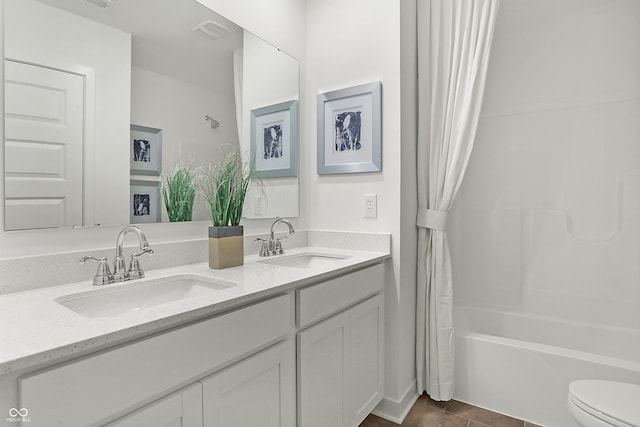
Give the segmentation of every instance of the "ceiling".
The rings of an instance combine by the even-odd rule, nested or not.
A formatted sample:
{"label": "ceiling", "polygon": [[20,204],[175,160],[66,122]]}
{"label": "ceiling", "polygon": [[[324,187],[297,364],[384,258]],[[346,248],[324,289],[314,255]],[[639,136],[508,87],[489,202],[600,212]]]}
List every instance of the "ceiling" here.
{"label": "ceiling", "polygon": [[[37,0],[44,3],[121,30],[132,35],[132,65],[157,72],[229,95],[233,94],[233,71],[232,60],[233,50],[242,47],[243,29],[194,0],[114,0],[114,4],[104,9],[94,6],[83,0]],[[191,30],[208,19],[230,30],[228,34],[215,40],[199,31]]]}

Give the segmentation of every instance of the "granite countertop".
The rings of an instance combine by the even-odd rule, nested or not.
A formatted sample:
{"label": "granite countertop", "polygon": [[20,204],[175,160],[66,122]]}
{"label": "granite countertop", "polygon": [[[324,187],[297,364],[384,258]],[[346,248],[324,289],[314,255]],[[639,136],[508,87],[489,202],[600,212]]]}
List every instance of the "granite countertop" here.
{"label": "granite countertop", "polygon": [[[90,351],[100,349],[197,320],[247,302],[261,299],[278,293],[324,280],[381,262],[390,257],[390,253],[316,247],[302,247],[289,250],[287,254],[261,259],[257,255],[247,256],[243,266],[220,270],[211,270],[206,263],[193,264],[147,272],[144,279],[101,286],[93,286],[90,278],[83,282],[3,295],[0,299],[0,375]],[[182,299],[159,305],[108,317],[89,318],[77,313],[55,301],[77,293],[111,292],[121,287],[134,286],[165,277],[185,274],[199,276],[209,280],[222,280],[236,285],[196,297]],[[320,262],[308,268],[289,267],[263,262],[307,252],[343,256],[346,258]]]}

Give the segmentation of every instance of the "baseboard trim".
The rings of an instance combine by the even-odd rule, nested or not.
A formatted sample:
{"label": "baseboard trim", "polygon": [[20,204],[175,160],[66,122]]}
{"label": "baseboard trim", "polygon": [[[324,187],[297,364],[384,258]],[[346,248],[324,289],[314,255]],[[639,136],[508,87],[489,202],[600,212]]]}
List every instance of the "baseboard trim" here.
{"label": "baseboard trim", "polygon": [[372,413],[377,416],[397,424],[402,424],[415,402],[419,396],[417,392],[417,381],[414,379],[400,400],[396,400],[385,397],[382,400],[376,407]]}

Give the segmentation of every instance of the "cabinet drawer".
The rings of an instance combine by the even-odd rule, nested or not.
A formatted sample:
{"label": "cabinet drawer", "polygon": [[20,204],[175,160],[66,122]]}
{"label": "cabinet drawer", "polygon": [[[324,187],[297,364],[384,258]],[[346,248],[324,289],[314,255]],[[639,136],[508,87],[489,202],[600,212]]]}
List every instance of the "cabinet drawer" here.
{"label": "cabinet drawer", "polygon": [[322,283],[304,288],[296,291],[297,309],[296,317],[297,326],[301,328],[341,310],[382,290],[384,286],[384,264],[377,265],[342,276]]}
{"label": "cabinet drawer", "polygon": [[87,426],[122,413],[134,405],[149,402],[168,390],[184,384],[234,359],[287,335],[290,329],[290,296],[283,295],[278,297],[181,328],[92,356],[20,379],[20,404],[33,414],[31,426]]}

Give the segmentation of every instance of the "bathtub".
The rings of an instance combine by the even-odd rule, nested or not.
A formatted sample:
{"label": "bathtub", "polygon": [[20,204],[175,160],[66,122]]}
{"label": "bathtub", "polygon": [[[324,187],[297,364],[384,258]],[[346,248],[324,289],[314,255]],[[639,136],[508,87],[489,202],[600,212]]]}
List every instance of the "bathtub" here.
{"label": "bathtub", "polygon": [[568,412],[566,401],[569,382],[576,379],[605,379],[640,384],[640,330],[607,327],[591,324],[474,307],[456,306],[454,316],[456,331],[456,384],[455,399],[548,427],[579,427]]}

